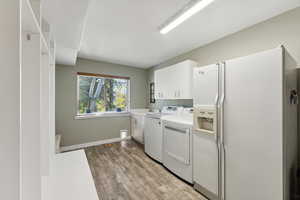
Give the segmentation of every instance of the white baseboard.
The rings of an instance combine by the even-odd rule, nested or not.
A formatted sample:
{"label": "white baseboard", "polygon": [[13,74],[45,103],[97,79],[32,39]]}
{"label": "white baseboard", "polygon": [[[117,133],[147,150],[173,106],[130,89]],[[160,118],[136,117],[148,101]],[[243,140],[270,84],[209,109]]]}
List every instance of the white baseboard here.
{"label": "white baseboard", "polygon": [[69,151],[81,149],[89,147],[96,146],[100,145],[113,143],[120,142],[126,140],[130,140],[131,138],[131,136],[127,136],[129,137],[121,138],[115,138],[103,140],[87,143],[74,145],[68,146],[64,146],[60,148],[60,152],[64,152]]}

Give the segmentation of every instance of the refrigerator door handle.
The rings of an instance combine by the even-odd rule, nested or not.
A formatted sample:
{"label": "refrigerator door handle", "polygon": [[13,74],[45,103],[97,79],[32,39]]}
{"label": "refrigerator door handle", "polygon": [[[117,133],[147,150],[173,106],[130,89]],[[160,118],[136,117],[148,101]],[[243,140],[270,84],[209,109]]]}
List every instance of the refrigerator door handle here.
{"label": "refrigerator door handle", "polygon": [[225,63],[221,63],[217,65],[219,66],[218,80],[218,92],[220,96],[219,101],[217,107],[217,130],[219,139],[218,142],[218,161],[219,159],[218,172],[219,176],[218,183],[218,187],[219,199],[221,200],[225,200],[225,158],[224,137],[224,115],[223,117],[224,111],[225,90]]}
{"label": "refrigerator door handle", "polygon": [[217,78],[218,88],[217,93],[215,99],[216,112],[217,117],[217,121],[216,130],[215,139],[218,146],[218,150],[219,150],[220,136],[218,124],[218,108],[220,104],[220,87],[219,83],[220,79],[220,72],[219,74],[220,68],[220,63],[215,64],[217,65],[218,72],[217,74]]}
{"label": "refrigerator door handle", "polygon": [[225,165],[225,145],[224,126],[224,111],[225,91],[225,76],[226,64],[224,61],[221,65],[220,70],[220,86],[219,84],[221,96],[220,101],[220,106],[218,110],[219,112],[218,118],[219,122],[220,138],[220,146],[221,150],[220,155],[221,162],[220,169],[220,186],[221,200],[225,200],[225,170],[226,172]]}
{"label": "refrigerator door handle", "polygon": [[220,107],[219,111],[220,113],[219,117],[220,129],[221,138],[221,142],[224,146],[224,115],[224,109],[225,93],[225,65],[226,65],[224,61],[221,65],[221,75],[220,88],[221,94],[220,103]]}
{"label": "refrigerator door handle", "polygon": [[217,81],[218,83],[218,91],[215,98],[215,105],[217,106],[221,103],[219,102],[220,100],[219,96],[220,92],[220,88],[219,87],[220,87],[219,83],[220,79],[220,73],[219,75],[220,68],[220,64],[218,64],[220,63],[216,64],[218,69]]}
{"label": "refrigerator door handle", "polygon": [[222,77],[222,64],[220,63],[217,64],[218,68],[218,74],[217,78],[218,84],[218,98],[216,102],[217,110],[217,133],[216,135],[217,139],[218,159],[218,196],[220,200],[222,200],[222,192],[223,188],[222,179],[222,150],[223,152],[222,143],[222,138],[221,140],[222,135],[221,120],[220,114],[222,113],[221,111],[223,98],[222,97],[223,92],[222,91],[222,83],[221,85]]}
{"label": "refrigerator door handle", "polygon": [[217,92],[215,99],[215,106],[218,106],[219,104],[219,94]]}

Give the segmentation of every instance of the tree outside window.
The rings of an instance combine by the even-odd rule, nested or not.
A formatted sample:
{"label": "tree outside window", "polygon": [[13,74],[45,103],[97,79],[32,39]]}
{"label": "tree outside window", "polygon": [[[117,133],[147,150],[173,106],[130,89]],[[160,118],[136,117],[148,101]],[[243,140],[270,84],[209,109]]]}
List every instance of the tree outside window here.
{"label": "tree outside window", "polygon": [[114,78],[110,76],[102,75],[95,75],[91,76],[85,75],[78,75],[78,114],[81,115],[94,113],[113,112],[123,112],[128,111],[128,106],[129,104],[128,99],[129,88],[128,90],[129,84],[129,78]]}

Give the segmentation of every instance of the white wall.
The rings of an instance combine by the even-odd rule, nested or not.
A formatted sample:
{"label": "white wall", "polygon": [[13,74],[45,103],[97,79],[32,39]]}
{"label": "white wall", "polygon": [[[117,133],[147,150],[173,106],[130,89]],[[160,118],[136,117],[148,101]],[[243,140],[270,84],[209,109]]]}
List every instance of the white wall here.
{"label": "white wall", "polygon": [[7,200],[19,200],[20,191],[19,179],[20,155],[20,150],[19,146],[20,138],[20,101],[19,103],[20,95],[20,83],[19,76],[20,78],[19,39],[20,35],[19,24],[19,0],[10,0],[8,1],[0,1],[0,25],[1,29],[0,34],[0,64],[1,68],[0,89],[0,95],[1,93],[0,102],[1,107],[0,110],[0,133],[1,137],[0,144],[0,199]]}

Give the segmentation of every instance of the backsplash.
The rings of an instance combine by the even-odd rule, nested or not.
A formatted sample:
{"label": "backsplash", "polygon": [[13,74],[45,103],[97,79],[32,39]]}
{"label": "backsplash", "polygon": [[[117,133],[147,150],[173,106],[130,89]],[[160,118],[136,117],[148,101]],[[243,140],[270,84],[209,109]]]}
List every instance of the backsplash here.
{"label": "backsplash", "polygon": [[178,106],[189,107],[193,107],[193,100],[191,99],[180,99],[176,100],[156,100],[156,103],[148,105],[150,106],[150,110],[155,110],[160,109],[161,111],[162,107],[167,106]]}

